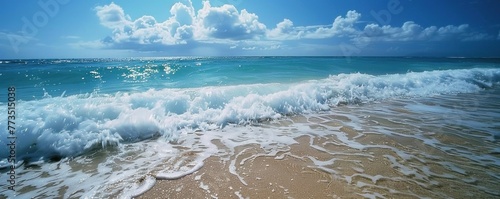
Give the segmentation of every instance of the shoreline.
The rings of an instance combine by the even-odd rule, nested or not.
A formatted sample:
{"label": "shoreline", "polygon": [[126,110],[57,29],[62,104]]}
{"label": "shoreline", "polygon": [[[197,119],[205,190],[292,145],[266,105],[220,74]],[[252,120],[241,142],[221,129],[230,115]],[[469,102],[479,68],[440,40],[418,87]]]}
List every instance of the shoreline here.
{"label": "shoreline", "polygon": [[[122,148],[129,153],[120,153],[116,150],[97,150],[95,154],[62,163],[42,165],[43,169],[37,169],[39,176],[52,167],[54,176],[63,171],[92,175],[99,174],[99,169],[113,167],[106,176],[98,176],[102,185],[86,196],[110,198],[336,198],[458,198],[470,197],[494,198],[500,195],[497,190],[500,168],[496,162],[500,156],[495,147],[498,143],[483,138],[488,135],[469,127],[449,122],[456,117],[441,119],[434,115],[429,116],[414,110],[420,110],[411,102],[402,100],[381,104],[370,104],[363,106],[339,106],[335,110],[313,114],[293,115],[279,120],[267,121],[246,125],[229,125],[222,129],[203,131],[186,131],[178,141],[153,140],[130,144]],[[68,187],[69,196],[77,196],[83,189],[79,187]],[[428,101],[421,101],[422,106],[436,106]],[[431,117],[433,123],[418,123],[430,119],[421,116]],[[45,184],[44,190],[58,187]],[[55,179],[49,175],[39,181]],[[117,157],[107,162],[109,155]],[[374,107],[388,107],[381,110]],[[93,165],[84,164],[89,160]]]}
{"label": "shoreline", "polygon": [[[315,165],[311,161],[292,154],[292,151],[303,152],[307,149],[308,136],[302,136],[296,139],[299,143],[290,146],[290,151],[286,152],[285,151],[279,152],[275,155],[264,155],[252,156],[255,154],[259,154],[263,152],[259,146],[254,144],[238,147],[235,152],[236,155],[228,157],[212,156],[204,160],[204,166],[197,171],[182,178],[175,180],[157,180],[153,188],[138,197],[142,199],[149,198],[159,198],[167,196],[171,198],[262,198],[268,197],[273,198],[283,197],[302,198],[312,197],[347,198],[356,196],[349,193],[352,188],[340,179],[336,179],[329,173],[320,169],[312,167]],[[236,175],[230,172],[230,161],[235,161],[238,165],[235,169]]]}
{"label": "shoreline", "polygon": [[[472,145],[475,141],[457,136],[450,136],[445,133],[439,134],[411,135],[406,127],[388,120],[381,116],[372,115],[371,120],[379,125],[401,130],[401,132],[390,134],[377,132],[375,126],[365,126],[363,131],[357,130],[350,118],[340,115],[325,114],[308,118],[301,116],[294,117],[261,127],[264,131],[269,128],[293,126],[300,134],[295,134],[295,143],[287,145],[283,148],[274,149],[273,153],[269,153],[263,145],[255,143],[237,146],[233,149],[228,148],[218,139],[210,140],[217,148],[218,152],[205,159],[203,168],[176,180],[157,180],[155,185],[137,198],[145,199],[150,198],[231,198],[373,198],[381,197],[410,198],[419,198],[423,197],[438,198],[448,197],[457,198],[473,196],[492,197],[500,194],[494,191],[495,179],[489,172],[500,171],[500,167],[491,167],[486,173],[482,165],[474,164],[474,159],[464,158],[460,153],[445,151],[442,146],[426,144],[421,136],[427,136],[425,140],[434,140],[441,144],[457,144],[467,142]],[[423,127],[417,127],[422,131],[427,130]]]}

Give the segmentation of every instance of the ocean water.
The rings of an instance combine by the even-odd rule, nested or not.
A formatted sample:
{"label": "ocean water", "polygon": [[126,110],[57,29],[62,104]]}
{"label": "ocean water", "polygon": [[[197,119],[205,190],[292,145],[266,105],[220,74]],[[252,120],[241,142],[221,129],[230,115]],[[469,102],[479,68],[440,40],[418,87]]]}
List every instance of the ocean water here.
{"label": "ocean water", "polygon": [[[363,197],[397,194],[414,197],[458,197],[452,193],[443,192],[441,188],[467,186],[470,194],[486,198],[500,197],[500,120],[500,59],[381,57],[169,57],[165,58],[15,60],[0,60],[0,113],[0,130],[8,128],[7,113],[8,87],[16,87],[16,153],[17,163],[16,193],[2,187],[0,195],[7,196],[33,197],[96,198],[118,196],[126,198],[138,195],[153,185],[157,179],[175,179],[193,172],[203,166],[203,160],[222,152],[212,142],[217,139],[228,148],[226,153],[234,155],[236,146],[259,144],[270,154],[286,151],[301,136],[336,136],[337,144],[357,150],[351,157],[362,157],[364,150],[389,150],[393,152],[380,156],[391,163],[391,168],[404,177],[372,176],[359,170],[361,174],[353,175],[325,166],[325,162],[311,159],[317,168],[329,171],[333,177],[358,186]],[[4,130],[0,132],[0,164],[2,185],[9,177],[9,133]],[[335,121],[357,132],[358,136],[349,137],[345,131],[327,125],[322,128],[312,128],[319,118],[332,118],[336,117],[348,118]],[[405,181],[426,191],[397,190],[376,180],[381,178],[396,182]],[[392,137],[396,144],[370,144],[361,137]],[[316,148],[336,156],[335,152],[311,143]],[[371,180],[372,184],[362,181],[353,182],[360,176]],[[430,165],[439,165],[440,171],[429,170]],[[194,156],[183,156],[188,151],[195,152]],[[234,165],[231,173],[239,176]],[[299,117],[307,118],[300,122],[294,119]]]}

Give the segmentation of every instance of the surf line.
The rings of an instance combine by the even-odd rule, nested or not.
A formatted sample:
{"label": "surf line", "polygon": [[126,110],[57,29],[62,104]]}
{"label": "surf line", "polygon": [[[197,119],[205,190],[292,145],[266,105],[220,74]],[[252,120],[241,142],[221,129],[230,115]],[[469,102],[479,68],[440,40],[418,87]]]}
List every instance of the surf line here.
{"label": "surf line", "polygon": [[7,146],[9,150],[8,162],[12,164],[8,170],[7,186],[9,190],[15,191],[16,179],[16,172],[15,172],[17,160],[16,159],[16,138],[17,140],[16,131],[16,122],[15,124],[16,116],[16,89],[14,86],[8,87],[8,99],[7,120],[8,125],[7,129],[8,133],[8,142]]}

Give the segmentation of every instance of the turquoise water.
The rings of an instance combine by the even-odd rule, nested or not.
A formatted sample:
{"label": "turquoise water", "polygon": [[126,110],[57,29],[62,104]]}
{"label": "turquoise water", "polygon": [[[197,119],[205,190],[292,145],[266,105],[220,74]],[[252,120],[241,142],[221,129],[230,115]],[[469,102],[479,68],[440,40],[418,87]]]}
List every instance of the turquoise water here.
{"label": "turquoise water", "polygon": [[[126,153],[125,147],[134,147],[148,143],[146,148],[161,145],[168,148],[169,142],[180,140],[189,140],[189,132],[223,131],[229,126],[245,129],[246,125],[271,120],[279,121],[295,115],[336,114],[337,107],[363,109],[372,114],[380,114],[391,119],[390,103],[404,101],[405,107],[413,112],[409,117],[420,119],[426,115],[435,116],[439,119],[427,121],[430,127],[441,129],[457,123],[480,134],[456,134],[480,139],[490,144],[486,154],[498,154],[500,134],[500,86],[500,59],[433,58],[331,57],[178,57],[174,58],[93,59],[39,60],[0,60],[0,88],[5,88],[0,94],[0,112],[7,113],[7,87],[15,86],[17,99],[16,112],[17,157],[21,164],[51,165],[51,161],[85,156],[99,151],[109,153],[103,164]],[[0,131],[0,166],[8,167],[7,131]],[[491,156],[489,161],[475,158],[479,152],[465,155],[478,164],[493,164],[496,169],[500,161],[498,155]],[[105,179],[108,174],[97,169],[93,174],[85,175],[75,171],[75,176],[98,176]],[[42,193],[46,196],[58,196],[58,192],[49,190],[45,192],[25,193],[32,198]],[[95,185],[89,184],[76,192],[95,192]],[[62,186],[67,186],[69,182],[61,180],[65,177],[54,174],[53,178]],[[7,129],[7,117],[1,117],[0,128]],[[439,115],[453,116],[457,113],[463,114],[456,120]],[[280,138],[269,142],[292,144]],[[123,178],[138,172],[130,168],[129,174],[123,174]],[[430,101],[438,106],[423,106]],[[488,194],[500,194],[491,189]],[[429,144],[440,149],[439,144]],[[132,168],[140,163],[130,163]],[[31,175],[28,168],[25,175]],[[38,187],[23,180],[28,185]]]}
{"label": "turquoise water", "polygon": [[[1,69],[2,87],[14,85],[23,92],[18,92],[18,97],[22,100],[42,99],[44,95],[56,96],[94,93],[107,94],[113,94],[117,92],[144,91],[148,89],[183,88],[191,88],[211,86],[222,86],[248,84],[277,83],[292,83],[301,81],[327,78],[331,75],[359,73],[372,75],[401,74],[426,71],[481,68],[498,68],[500,64],[500,59],[464,59],[442,58],[369,58],[315,57],[181,57],[179,58],[147,58],[125,59],[80,59],[58,60],[5,60],[0,63]],[[5,97],[5,92],[0,94]]]}

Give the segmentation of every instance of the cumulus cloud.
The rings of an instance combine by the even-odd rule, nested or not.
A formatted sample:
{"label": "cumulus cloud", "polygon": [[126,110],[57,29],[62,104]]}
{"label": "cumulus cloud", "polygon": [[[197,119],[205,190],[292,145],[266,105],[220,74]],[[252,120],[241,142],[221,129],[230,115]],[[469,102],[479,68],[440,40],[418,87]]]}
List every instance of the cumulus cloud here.
{"label": "cumulus cloud", "polygon": [[191,23],[190,17],[194,16],[194,10],[181,3],[176,3],[170,11],[172,15],[169,19],[163,22],[159,22],[152,16],[143,16],[133,21],[128,15],[127,16],[121,7],[113,3],[110,4],[103,6],[99,6],[95,8],[98,17],[102,25],[113,30],[113,35],[102,41],[105,43],[115,43],[119,44],[130,43],[141,44],[145,45],[150,44],[154,44],[173,45],[186,43],[186,40],[191,38],[193,34],[192,30],[189,26]]}
{"label": "cumulus cloud", "polygon": [[334,33],[332,34],[352,33],[356,31],[354,28],[354,24],[358,22],[362,15],[354,10],[349,10],[351,11],[348,11],[345,17],[338,16],[334,21],[331,30]]}
{"label": "cumulus cloud", "polygon": [[323,25],[301,26],[295,27],[290,19],[285,19],[281,22],[276,25],[276,28],[267,31],[267,38],[277,40],[295,40],[304,38],[313,39],[321,39],[333,37],[337,36],[341,37],[352,34],[357,34],[356,30],[355,25],[360,20],[361,14],[354,10],[346,12],[348,13],[344,16],[337,16],[331,25]]}
{"label": "cumulus cloud", "polygon": [[112,2],[111,4],[102,6],[98,6],[95,8],[97,16],[98,16],[100,21],[102,25],[116,30],[123,29],[125,26],[130,25],[130,16],[126,15],[124,11],[121,7],[117,5]]}
{"label": "cumulus cloud", "polygon": [[441,40],[453,38],[457,38],[464,35],[467,32],[468,26],[467,24],[463,24],[459,26],[448,25],[448,26],[438,28],[437,26],[432,26],[425,28],[416,23],[412,21],[409,21],[404,23],[401,27],[393,27],[388,25],[382,26],[375,24],[369,24],[365,26],[362,32],[361,32],[363,36],[368,37],[379,40],[386,41],[399,41],[422,40]]}
{"label": "cumulus cloud", "polygon": [[276,25],[276,28],[272,29],[267,32],[267,37],[274,39],[283,40],[294,39],[298,39],[298,31],[293,27],[293,23],[292,21],[288,19],[284,19],[284,20]]}
{"label": "cumulus cloud", "polygon": [[361,33],[362,37],[374,40],[387,41],[438,41],[447,40],[470,41],[477,41],[491,38],[490,36],[484,33],[473,32],[468,29],[470,29],[468,24],[462,24],[458,26],[452,25],[441,27],[431,26],[425,28],[418,24],[412,21],[409,21],[404,23],[401,27],[393,27],[388,25],[380,26],[377,24],[370,24],[366,25]]}
{"label": "cumulus cloud", "polygon": [[485,33],[468,33],[464,35],[466,36],[461,40],[464,41],[475,41],[488,40],[493,38],[493,37]]}
{"label": "cumulus cloud", "polygon": [[199,31],[197,35],[200,38],[210,37],[218,39],[226,39],[237,40],[252,39],[264,35],[266,28],[266,26],[258,21],[258,17],[255,13],[250,13],[244,9],[240,12],[232,5],[226,4],[220,7],[212,7],[208,1],[205,1],[202,9],[198,11],[198,14],[196,18],[198,24],[197,25]]}
{"label": "cumulus cloud", "polygon": [[[364,24],[361,20],[362,14],[352,9],[343,16],[338,16],[334,18],[331,24],[323,25],[295,26],[292,20],[284,19],[272,28],[268,28],[260,21],[258,15],[244,9],[239,10],[233,5],[226,4],[218,7],[211,5],[209,1],[204,1],[202,8],[196,11],[193,6],[191,0],[175,3],[170,10],[170,17],[164,21],[158,21],[152,16],[143,16],[133,20],[120,6],[114,3],[107,5],[94,7],[101,24],[112,30],[112,35],[100,41],[103,46],[111,48],[153,49],[157,47],[188,44],[189,43],[224,44],[232,49],[256,50],[261,49],[279,49],[285,40],[316,39],[335,38],[333,37],[346,38],[355,41],[406,41],[449,40],[476,41],[494,37],[486,34],[471,32],[468,24],[457,25],[451,25],[440,27],[434,26],[424,27],[412,21],[408,21],[399,26],[372,24]],[[262,45],[242,45],[241,41],[261,41]],[[272,45],[264,44],[274,41]],[[500,39],[500,33],[496,39]],[[92,46],[100,46],[93,43]]]}
{"label": "cumulus cloud", "polygon": [[202,9],[196,14],[191,1],[187,1],[187,4],[178,2],[173,5],[170,10],[171,17],[165,21],[159,22],[152,16],[143,16],[137,19],[133,20],[128,16],[120,6],[114,3],[107,5],[95,7],[96,14],[99,18],[101,24],[113,30],[113,35],[102,42],[115,43],[156,44],[171,45],[182,44],[186,44],[188,40],[194,39],[198,40],[221,39],[235,40],[254,39],[260,36],[263,36],[266,30],[266,26],[258,21],[258,16],[245,10],[238,11],[233,5],[224,5],[220,7],[212,7],[208,1],[205,1]]}
{"label": "cumulus cloud", "polygon": [[193,21],[195,17],[195,11],[192,5],[192,1],[188,1],[188,5],[178,2],[173,5],[170,10],[172,17],[171,19],[174,20],[179,23],[180,26],[188,25],[192,24]]}
{"label": "cumulus cloud", "polygon": [[349,10],[345,16],[346,17],[338,16],[337,16],[333,22],[332,26],[329,28],[322,27],[318,28],[313,32],[308,33],[303,37],[308,38],[317,38],[315,39],[327,38],[335,36],[337,36],[341,37],[346,35],[347,34],[354,34],[357,32],[354,26],[358,21],[361,17],[361,14],[357,12],[354,10]]}
{"label": "cumulus cloud", "polygon": [[363,27],[355,27],[360,23],[361,14],[354,10],[350,10],[345,16],[340,16],[336,17],[331,26],[319,26],[293,27],[293,22],[287,19],[279,23],[275,29],[268,31],[268,37],[272,39],[299,39],[303,38],[320,39],[335,37],[349,37],[356,41],[366,39],[382,41],[402,41],[425,40],[438,40],[455,39],[467,41],[486,39],[488,35],[477,33],[472,33],[468,31],[470,25],[464,24],[458,26],[450,25],[442,27],[431,26],[425,28],[418,24],[412,21],[404,22],[401,27],[396,27],[388,25],[382,26],[378,24],[368,24]]}
{"label": "cumulus cloud", "polygon": [[331,25],[321,26],[312,26],[294,27],[292,21],[287,19],[277,24],[276,28],[272,29],[267,32],[267,38],[277,40],[295,40],[304,38],[315,39],[322,39],[336,37],[345,37],[350,38],[355,41],[367,40],[374,41],[428,41],[449,40],[453,39],[465,41],[474,41],[488,39],[489,35],[482,33],[469,32],[469,24],[463,24],[458,26],[452,25],[441,27],[432,26],[428,27],[424,27],[412,21],[404,22],[401,27],[396,27],[388,25],[370,24],[363,26],[356,24],[360,24],[361,14],[354,10],[350,10],[345,16],[337,16]]}

